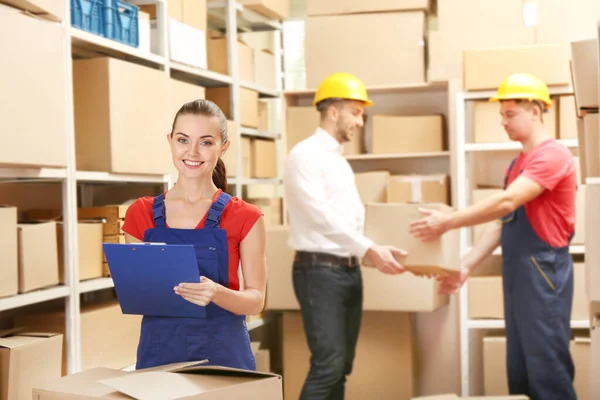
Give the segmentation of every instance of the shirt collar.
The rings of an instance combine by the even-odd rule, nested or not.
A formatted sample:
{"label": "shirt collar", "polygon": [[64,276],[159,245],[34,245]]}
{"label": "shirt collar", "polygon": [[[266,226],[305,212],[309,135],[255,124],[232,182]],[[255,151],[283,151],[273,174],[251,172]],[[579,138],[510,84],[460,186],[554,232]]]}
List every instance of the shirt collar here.
{"label": "shirt collar", "polygon": [[323,129],[318,127],[315,133],[315,135],[322,143],[325,149],[329,151],[333,151],[341,153],[343,152],[343,146],[338,141],[334,139],[332,135]]}

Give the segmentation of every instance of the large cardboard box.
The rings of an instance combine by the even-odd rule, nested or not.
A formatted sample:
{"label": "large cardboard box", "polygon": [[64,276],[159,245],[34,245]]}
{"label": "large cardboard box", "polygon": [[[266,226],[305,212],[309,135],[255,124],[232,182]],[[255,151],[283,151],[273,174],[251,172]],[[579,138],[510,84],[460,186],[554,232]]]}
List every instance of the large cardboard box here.
{"label": "large cardboard box", "polygon": [[[475,101],[474,106],[473,143],[503,143],[511,141],[502,124],[502,117],[499,112],[500,108],[498,103],[486,101]],[[543,116],[545,131],[550,138],[557,138],[557,119],[558,114],[557,110],[558,102],[554,98],[552,106]]]}
{"label": "large cardboard box", "polygon": [[585,221],[586,237],[591,238],[585,250],[586,280],[585,294],[590,302],[600,302],[600,246],[595,245],[596,238],[600,237],[600,211],[598,207],[600,203],[600,178],[588,179],[586,185],[586,198],[585,200],[586,206],[584,210],[578,210],[579,213],[583,213],[585,217]]}
{"label": "large cardboard box", "polygon": [[85,171],[98,171],[120,173],[165,174],[169,172],[172,164],[169,147],[165,138],[166,132],[170,132],[172,120],[169,115],[168,90],[168,79],[162,71],[111,58],[96,58],[73,61],[74,103],[77,169]]}
{"label": "large cardboard box", "polygon": [[94,368],[47,383],[36,385],[33,391],[34,398],[38,400],[59,400],[126,399],[130,398],[143,399],[207,400],[240,398],[272,400],[283,400],[282,393],[281,377],[273,374],[211,366],[204,366],[205,361],[187,362],[134,371],[124,371],[107,368]]}
{"label": "large cardboard box", "polygon": [[289,230],[288,226],[271,226],[267,228],[267,242],[266,254],[268,266],[267,286],[265,306],[265,310],[299,310],[299,304],[295,295],[292,279],[292,272],[295,252],[292,248],[288,246]]}
{"label": "large cardboard box", "polygon": [[[228,65],[227,39],[223,37],[209,37],[207,43],[208,65],[209,70],[226,75],[230,75]],[[250,82],[255,82],[254,51],[242,41],[237,41],[238,70],[239,76],[241,81]]]}
{"label": "large cardboard box", "polygon": [[282,198],[249,198],[244,200],[258,207],[262,212],[264,216],[265,225],[270,226],[277,226],[282,225],[283,221],[282,216]]}
{"label": "large cardboard box", "polygon": [[[117,301],[107,301],[82,304],[80,316],[81,330],[81,369],[85,370],[97,367],[122,368],[134,364],[136,360],[136,355],[140,334],[141,316],[123,314]],[[41,332],[54,332],[64,334],[66,325],[64,309],[43,311],[26,314],[21,314],[15,317],[15,327],[25,327],[29,330]],[[65,341],[63,345],[63,375],[67,374],[67,346]]]}
{"label": "large cardboard box", "polygon": [[369,171],[371,172],[356,173],[355,178],[356,186],[361,200],[363,204],[372,203],[383,203],[387,202],[388,195],[387,191],[390,175],[389,171]]}
{"label": "large cardboard box", "polygon": [[3,0],[3,3],[23,10],[38,17],[44,18],[53,21],[62,21],[65,17],[66,13],[65,6],[65,2],[61,0]]}
{"label": "large cardboard box", "polygon": [[[289,14],[290,4],[290,0],[239,0],[240,4],[258,13],[271,19],[278,20],[286,20]],[[216,0],[209,0],[214,1]]]}
{"label": "large cardboard box", "polygon": [[[360,77],[366,86],[412,84],[425,83],[425,49],[424,45],[425,25],[425,14],[421,12],[397,12],[395,13],[380,13],[334,16],[320,16],[306,18],[305,34],[306,84],[307,88],[317,88],[323,79],[334,72],[346,71]],[[394,41],[373,40],[373,38],[394,38]]]}
{"label": "large cardboard box", "polygon": [[488,48],[465,50],[463,56],[464,90],[495,90],[507,76],[515,72],[530,73],[536,75],[549,86],[571,85],[570,58],[568,47],[561,45],[536,45],[532,46],[520,46]]}
{"label": "large cardboard box", "polygon": [[19,293],[25,293],[34,290],[59,284],[58,260],[56,228],[56,222],[52,221],[46,222],[23,222],[18,224],[19,260]]}
{"label": "large cardboard box", "polygon": [[429,175],[393,175],[389,177],[387,188],[387,201],[390,203],[438,203],[449,204],[449,176],[442,174],[433,174]]}
{"label": "large cardboard box", "polygon": [[[96,221],[79,221],[77,225],[78,249],[78,261],[79,281],[103,277],[103,250],[102,245],[104,233],[104,227],[102,222]],[[65,284],[65,268],[64,245],[63,235],[64,235],[64,223],[57,223],[57,238],[59,270],[59,282]]]}
{"label": "large cardboard box", "polygon": [[[260,120],[259,121],[258,102],[258,92],[244,88],[240,88],[240,120],[241,126],[253,128],[258,128]],[[220,107],[228,119],[233,119],[233,113],[231,109],[230,94],[230,87],[215,87],[206,89],[206,99],[214,102]]]}
{"label": "large cardboard box", "polygon": [[[67,85],[65,78],[64,30],[61,24],[33,17],[19,10],[0,5],[0,19],[2,26],[3,38],[10,36],[14,40],[1,40],[0,45],[0,54],[3,54],[2,71],[0,75],[0,118],[2,122],[2,128],[7,138],[0,148],[0,164],[35,165],[54,167],[64,167],[67,162],[66,134],[67,134],[65,89]],[[55,1],[46,1],[44,6],[50,6]]]}
{"label": "large cardboard box", "polygon": [[572,71],[574,91],[577,107],[581,109],[596,109],[600,106],[598,93],[599,87],[599,58],[598,53],[599,51],[597,39],[588,39],[571,43]]}
{"label": "large cardboard box", "polygon": [[279,75],[276,69],[276,61],[275,57],[271,51],[264,49],[253,49],[253,61],[254,77],[253,81],[260,86],[274,90],[277,90],[277,82],[279,78]]}
{"label": "large cardboard box", "polygon": [[421,116],[403,116],[381,115],[374,115],[372,118],[372,147],[371,152],[375,154],[440,152],[444,150],[444,137],[443,116],[439,115]]}
{"label": "large cardboard box", "polygon": [[61,374],[63,335],[51,333],[33,333],[16,330],[0,332],[0,363],[2,370],[0,377],[0,400],[32,400],[32,388],[60,378]]}
{"label": "large cardboard box", "polygon": [[362,0],[332,0],[328,1],[316,0],[307,0],[307,12],[309,16],[330,15],[358,14],[378,12],[413,11],[418,10],[425,11],[429,11],[430,7],[430,0],[380,0],[369,2]]}
{"label": "large cardboard box", "polygon": [[586,198],[586,185],[578,185],[578,188],[576,196],[575,213],[576,213],[575,226],[575,232],[571,242],[572,245],[584,245],[586,242],[586,220],[585,216]]}
{"label": "large cardboard box", "polygon": [[274,140],[253,138],[251,141],[251,154],[252,152],[251,161],[251,178],[275,178],[277,175],[277,158],[276,143]]}
{"label": "large cardboard box", "polygon": [[10,296],[18,293],[19,285],[18,271],[19,273],[18,252],[17,210],[14,206],[0,205],[0,236],[2,239],[0,242],[0,264],[2,267],[2,279],[0,279],[0,297]]}
{"label": "large cardboard box", "polygon": [[600,115],[597,113],[587,113],[578,122],[578,137],[579,153],[581,168],[581,175],[584,180],[590,177],[600,177]]}
{"label": "large cardboard box", "polygon": [[206,0],[181,0],[182,14],[182,22],[187,25],[202,31],[207,31],[207,4]]}
{"label": "large cardboard box", "polygon": [[400,260],[401,264],[414,273],[442,273],[446,271],[456,271],[460,267],[459,230],[451,230],[435,240],[423,242],[409,233],[409,226],[412,221],[425,217],[420,213],[419,208],[431,209],[449,213],[452,209],[446,205],[438,203],[404,204],[398,203],[388,204],[366,204],[365,235],[376,243],[383,245],[393,245],[408,252],[407,256]]}
{"label": "large cardboard box", "polygon": [[[416,355],[414,329],[410,314],[391,312],[364,312],[351,375],[347,378],[345,394],[345,400],[362,400],[370,398],[385,399],[408,399],[417,392]],[[285,399],[298,399],[310,365],[310,354],[305,336],[303,321],[300,312],[292,312],[283,313],[283,359]]]}

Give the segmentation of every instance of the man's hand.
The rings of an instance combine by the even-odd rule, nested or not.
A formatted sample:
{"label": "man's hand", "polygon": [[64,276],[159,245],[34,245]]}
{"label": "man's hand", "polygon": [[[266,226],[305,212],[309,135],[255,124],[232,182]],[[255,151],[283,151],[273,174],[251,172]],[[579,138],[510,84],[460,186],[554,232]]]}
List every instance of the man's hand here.
{"label": "man's hand", "polygon": [[434,240],[449,230],[450,214],[430,209],[419,208],[419,211],[427,217],[411,222],[409,226],[409,232],[418,239],[425,241],[429,241]]}
{"label": "man's hand", "polygon": [[174,288],[175,293],[191,303],[201,306],[206,306],[213,300],[219,289],[219,285],[213,281],[203,276],[202,276],[199,283],[181,283]]}
{"label": "man's hand", "polygon": [[364,256],[380,271],[386,274],[399,274],[404,272],[407,270],[395,259],[397,258],[405,256],[409,253],[393,246],[385,246],[373,245]]}
{"label": "man's hand", "polygon": [[453,272],[447,275],[438,277],[437,279],[442,282],[439,291],[442,294],[454,294],[458,292],[465,282],[469,275],[469,271],[465,268],[463,268],[459,271]]}

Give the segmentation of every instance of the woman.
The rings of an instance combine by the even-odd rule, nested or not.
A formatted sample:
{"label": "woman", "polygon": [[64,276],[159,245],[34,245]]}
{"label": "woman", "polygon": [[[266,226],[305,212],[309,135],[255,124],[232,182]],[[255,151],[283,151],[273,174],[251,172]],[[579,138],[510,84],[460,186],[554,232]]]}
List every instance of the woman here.
{"label": "woman", "polygon": [[[255,370],[255,360],[251,351],[245,316],[258,314],[263,309],[266,283],[265,226],[261,211],[256,207],[226,193],[227,187],[225,167],[221,157],[229,147],[226,118],[218,106],[208,100],[196,100],[182,106],[176,114],[171,133],[167,135],[174,164],[179,173],[177,184],[170,190],[156,197],[142,197],[132,204],[127,211],[123,228],[128,243],[143,242],[161,242],[169,244],[194,244],[201,277],[199,282],[183,282],[173,289],[175,294],[192,303],[206,307],[207,319],[191,318],[143,317],[136,369],[178,362],[208,359],[209,364],[251,370]],[[241,261],[245,289],[240,290],[238,268]]]}

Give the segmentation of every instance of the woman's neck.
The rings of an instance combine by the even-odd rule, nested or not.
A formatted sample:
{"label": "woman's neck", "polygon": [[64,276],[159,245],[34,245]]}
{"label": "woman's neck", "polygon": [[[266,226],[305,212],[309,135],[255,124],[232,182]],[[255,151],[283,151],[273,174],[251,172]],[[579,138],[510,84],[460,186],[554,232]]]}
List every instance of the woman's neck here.
{"label": "woman's neck", "polygon": [[213,182],[212,179],[208,180],[188,179],[180,175],[176,183],[176,184],[169,192],[170,197],[180,198],[181,199],[188,203],[195,203],[202,200],[211,199],[211,200],[218,189]]}

